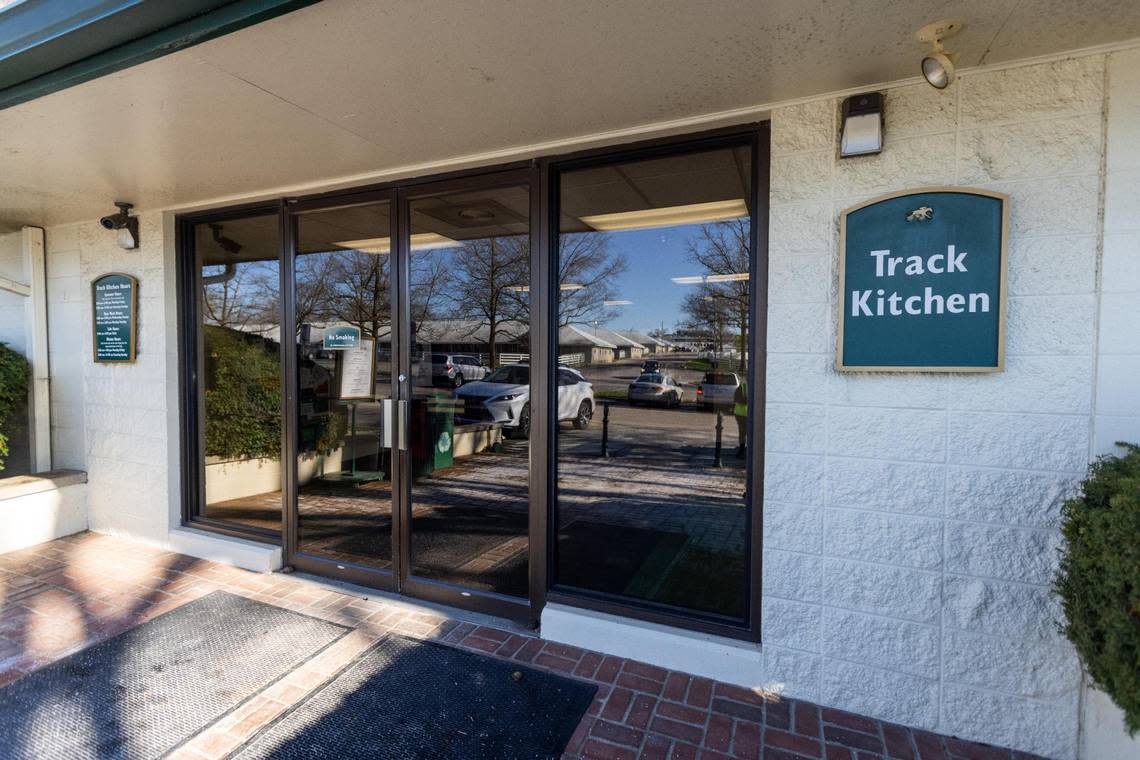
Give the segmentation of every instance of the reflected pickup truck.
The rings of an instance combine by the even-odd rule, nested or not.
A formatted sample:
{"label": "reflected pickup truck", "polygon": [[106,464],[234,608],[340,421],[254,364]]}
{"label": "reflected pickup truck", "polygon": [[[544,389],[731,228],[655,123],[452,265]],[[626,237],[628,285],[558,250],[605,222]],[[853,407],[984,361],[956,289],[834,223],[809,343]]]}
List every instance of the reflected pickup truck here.
{"label": "reflected pickup truck", "polygon": [[726,407],[732,407],[736,390],[742,382],[736,373],[710,372],[705,374],[703,379],[697,388],[697,401],[703,408]]}

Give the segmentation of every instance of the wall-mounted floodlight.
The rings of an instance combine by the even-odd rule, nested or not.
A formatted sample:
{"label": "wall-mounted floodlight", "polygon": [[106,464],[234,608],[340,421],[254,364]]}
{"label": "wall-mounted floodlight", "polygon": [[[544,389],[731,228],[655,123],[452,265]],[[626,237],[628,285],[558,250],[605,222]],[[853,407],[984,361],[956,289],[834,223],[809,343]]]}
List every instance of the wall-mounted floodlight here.
{"label": "wall-mounted floodlight", "polygon": [[115,205],[120,209],[117,213],[102,217],[99,222],[104,229],[117,231],[117,240],[120,247],[127,250],[137,249],[139,244],[139,233],[138,218],[130,216],[130,209],[134,207],[131,203],[115,201]]}
{"label": "wall-mounted floodlight", "polygon": [[962,28],[962,23],[956,19],[944,19],[925,26],[916,33],[916,38],[921,42],[931,44],[932,51],[922,59],[921,66],[922,75],[930,85],[938,89],[944,89],[954,82],[956,75],[955,65],[956,55],[944,50],[943,41],[957,34]]}
{"label": "wall-mounted floodlight", "polygon": [[844,100],[841,107],[842,124],[841,129],[840,158],[874,154],[881,152],[883,145],[884,101],[882,93],[871,92],[852,96]]}

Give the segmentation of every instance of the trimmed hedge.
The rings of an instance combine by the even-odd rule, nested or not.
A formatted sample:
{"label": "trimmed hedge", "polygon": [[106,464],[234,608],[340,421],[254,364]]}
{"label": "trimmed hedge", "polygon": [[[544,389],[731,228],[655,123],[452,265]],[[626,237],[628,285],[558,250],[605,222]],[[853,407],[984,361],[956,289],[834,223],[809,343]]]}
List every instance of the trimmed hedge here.
{"label": "trimmed hedge", "polygon": [[[21,408],[27,398],[30,370],[29,364],[23,356],[11,349],[4,343],[0,343],[0,471],[4,470],[4,462],[9,453],[9,436],[13,429],[9,424],[9,419],[14,409]],[[19,424],[16,420],[12,425]]]}
{"label": "trimmed hedge", "polygon": [[246,458],[279,459],[281,450],[280,369],[277,344],[233,330],[208,325],[204,331],[204,340],[208,380],[205,393],[205,454],[229,459]]}
{"label": "trimmed hedge", "polygon": [[1123,444],[1125,455],[1101,457],[1091,466],[1080,495],[1063,504],[1063,533],[1068,542],[1054,586],[1062,601],[1066,619],[1062,629],[1079,654],[1092,681],[1122,708],[1130,734],[1140,731],[1140,446]]}

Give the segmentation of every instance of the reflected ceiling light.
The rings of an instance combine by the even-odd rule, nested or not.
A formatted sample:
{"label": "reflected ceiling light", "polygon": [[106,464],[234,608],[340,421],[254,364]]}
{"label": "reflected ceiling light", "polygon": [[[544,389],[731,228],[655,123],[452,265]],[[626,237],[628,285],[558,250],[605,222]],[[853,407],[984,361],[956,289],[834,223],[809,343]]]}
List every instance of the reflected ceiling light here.
{"label": "reflected ceiling light", "polygon": [[682,285],[731,282],[738,281],[747,281],[749,278],[749,273],[746,272],[742,273],[737,273],[702,275],[675,277],[671,278],[674,283]]}
{"label": "reflected ceiling light", "polygon": [[632,305],[633,302],[629,300],[607,300],[602,302],[604,306],[617,306]]}
{"label": "reflected ceiling light", "polygon": [[927,82],[937,89],[944,89],[954,82],[956,76],[955,65],[956,55],[944,50],[943,41],[956,35],[962,28],[962,22],[956,19],[944,19],[925,26],[916,33],[916,38],[921,42],[930,44],[933,50],[921,60],[921,72]]}
{"label": "reflected ceiling light", "polygon": [[[410,235],[411,250],[430,250],[460,247],[460,242],[436,233],[418,233]],[[391,241],[389,237],[333,242],[334,246],[379,255],[388,255],[391,250]]]}
{"label": "reflected ceiling light", "polygon": [[721,221],[748,216],[749,211],[743,198],[719,201],[586,216],[580,217],[580,221],[598,231],[618,231]]}
{"label": "reflected ceiling light", "polygon": [[[584,289],[584,285],[573,283],[564,283],[559,286],[560,290],[568,291]],[[530,286],[512,286],[507,289],[517,292],[530,292]]]}

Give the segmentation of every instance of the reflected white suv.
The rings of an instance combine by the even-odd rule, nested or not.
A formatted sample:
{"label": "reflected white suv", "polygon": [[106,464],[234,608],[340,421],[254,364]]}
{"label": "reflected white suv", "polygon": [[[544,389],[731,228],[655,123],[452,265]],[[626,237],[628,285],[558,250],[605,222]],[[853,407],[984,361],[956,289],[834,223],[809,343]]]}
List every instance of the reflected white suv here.
{"label": "reflected white suv", "polygon": [[[507,434],[520,438],[528,438],[531,424],[529,400],[530,378],[529,364],[504,365],[482,380],[466,383],[455,391],[457,398],[465,403],[459,415],[465,419],[502,424]],[[579,372],[568,367],[559,366],[557,370],[558,397],[558,421],[572,421],[575,428],[580,430],[588,427],[593,416],[595,404],[592,386]]]}

